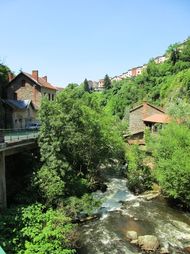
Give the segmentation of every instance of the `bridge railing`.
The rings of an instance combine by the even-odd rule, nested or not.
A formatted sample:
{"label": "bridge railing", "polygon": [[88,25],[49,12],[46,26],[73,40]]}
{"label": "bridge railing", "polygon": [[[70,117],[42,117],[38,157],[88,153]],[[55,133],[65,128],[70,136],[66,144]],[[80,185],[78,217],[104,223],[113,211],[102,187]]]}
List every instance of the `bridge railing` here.
{"label": "bridge railing", "polygon": [[22,140],[34,138],[37,138],[38,136],[39,130],[35,129],[0,129],[0,143],[8,142],[12,142]]}

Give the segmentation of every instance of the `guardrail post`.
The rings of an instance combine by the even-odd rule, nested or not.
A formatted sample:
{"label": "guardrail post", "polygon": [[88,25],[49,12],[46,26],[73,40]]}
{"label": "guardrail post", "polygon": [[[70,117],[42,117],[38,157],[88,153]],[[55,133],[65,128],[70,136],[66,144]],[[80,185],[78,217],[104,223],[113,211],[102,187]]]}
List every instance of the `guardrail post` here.
{"label": "guardrail post", "polygon": [[7,207],[6,190],[6,184],[5,167],[5,156],[4,152],[0,152],[0,207],[1,209],[5,209]]}
{"label": "guardrail post", "polygon": [[0,143],[4,143],[5,142],[4,139],[4,135],[3,130],[0,130]]}

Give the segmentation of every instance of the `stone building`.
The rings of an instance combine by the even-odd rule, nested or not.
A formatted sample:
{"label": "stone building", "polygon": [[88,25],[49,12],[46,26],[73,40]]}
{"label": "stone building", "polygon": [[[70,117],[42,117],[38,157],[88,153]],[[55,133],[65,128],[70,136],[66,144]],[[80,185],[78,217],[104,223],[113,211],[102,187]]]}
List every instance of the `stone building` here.
{"label": "stone building", "polygon": [[41,99],[45,96],[50,100],[54,100],[56,93],[57,89],[47,81],[47,76],[41,77],[39,77],[38,72],[37,70],[33,70],[31,75],[30,74],[23,72],[20,73],[9,82],[7,89],[7,98],[13,100],[28,100],[32,101],[33,104],[36,109],[39,109],[41,103]]}
{"label": "stone building", "polygon": [[170,120],[169,116],[167,115],[163,109],[146,102],[144,102],[144,103],[130,110],[129,117],[129,132],[126,136],[130,144],[131,143],[143,143],[144,141],[144,132],[146,128],[147,127],[151,129],[152,131],[156,130],[156,124],[164,124],[169,122]]}

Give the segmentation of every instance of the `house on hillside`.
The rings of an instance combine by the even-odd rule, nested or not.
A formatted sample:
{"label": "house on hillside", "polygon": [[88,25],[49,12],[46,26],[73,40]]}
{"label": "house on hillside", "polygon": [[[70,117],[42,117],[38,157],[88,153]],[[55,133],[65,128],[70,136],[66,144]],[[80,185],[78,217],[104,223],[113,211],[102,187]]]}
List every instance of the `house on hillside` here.
{"label": "house on hillside", "polygon": [[104,86],[104,79],[100,79],[98,82],[98,91],[103,91],[105,87]]}
{"label": "house on hillside", "polygon": [[32,101],[33,104],[36,109],[39,109],[41,103],[41,99],[45,96],[51,101],[53,101],[55,97],[57,91],[56,87],[49,83],[47,79],[47,76],[41,77],[39,77],[38,72],[38,70],[34,70],[33,69],[32,74],[29,74],[24,72],[20,72],[17,76],[10,80],[10,81],[7,87],[7,98],[11,100],[28,100]]}
{"label": "house on hillside", "polygon": [[16,100],[6,99],[2,99],[3,105],[5,109],[6,115],[6,128],[21,129],[25,128],[30,125],[28,124],[34,123],[37,121],[36,118],[37,111],[34,106],[31,100]]}
{"label": "house on hillside", "polygon": [[157,130],[157,125],[160,124],[164,124],[169,123],[170,119],[170,118],[165,112],[162,108],[156,106],[146,102],[145,102],[140,105],[130,110],[129,117],[129,133],[125,136],[130,144],[144,144],[144,133],[146,128],[148,128],[153,132]]}
{"label": "house on hillside", "polygon": [[160,64],[166,61],[167,59],[168,58],[164,55],[162,56],[158,56],[155,58],[154,59],[155,63]]}
{"label": "house on hillside", "polygon": [[123,77],[122,75],[124,74],[122,74],[118,76],[113,76],[115,77],[111,78],[111,81],[120,81],[124,78]]}

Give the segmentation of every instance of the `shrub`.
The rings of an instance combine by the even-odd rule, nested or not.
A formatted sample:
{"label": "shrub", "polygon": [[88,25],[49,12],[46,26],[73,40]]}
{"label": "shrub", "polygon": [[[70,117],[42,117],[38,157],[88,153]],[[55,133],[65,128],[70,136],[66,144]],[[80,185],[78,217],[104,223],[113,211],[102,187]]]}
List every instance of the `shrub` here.
{"label": "shrub", "polygon": [[65,216],[63,210],[61,213],[59,210],[47,209],[41,204],[36,204],[25,207],[7,210],[5,214],[0,216],[1,235],[0,240],[0,244],[5,250],[7,254],[44,254],[44,253],[48,254],[52,253],[57,254],[71,254],[75,253],[73,246],[75,242],[75,236],[73,226],[70,222],[69,218]]}
{"label": "shrub", "polygon": [[127,150],[127,158],[128,166],[127,173],[128,185],[129,189],[138,194],[151,188],[153,182],[153,178],[151,174],[150,169],[144,164],[145,152],[140,150],[138,146],[134,145],[131,145]]}
{"label": "shrub", "polygon": [[163,191],[167,196],[172,198],[177,199],[184,203],[188,206],[190,206],[190,194],[189,190],[190,182],[190,159],[189,155],[190,151],[190,130],[186,125],[174,123],[172,123],[167,126],[161,131],[159,136],[154,140],[153,153],[156,160],[156,168],[155,175]]}

